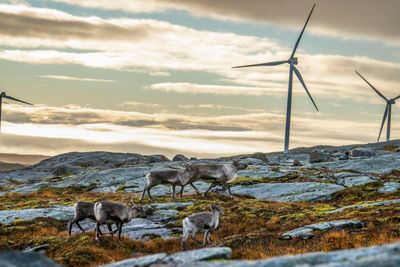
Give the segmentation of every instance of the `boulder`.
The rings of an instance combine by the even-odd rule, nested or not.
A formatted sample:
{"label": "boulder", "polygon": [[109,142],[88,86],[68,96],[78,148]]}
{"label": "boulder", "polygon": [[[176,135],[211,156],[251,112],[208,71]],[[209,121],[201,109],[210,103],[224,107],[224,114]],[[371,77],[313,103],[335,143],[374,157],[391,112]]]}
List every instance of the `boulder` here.
{"label": "boulder", "polygon": [[177,154],[173,157],[172,161],[189,161],[189,158],[188,158],[182,154]]}
{"label": "boulder", "polygon": [[314,150],[310,152],[310,157],[309,162],[312,163],[328,162],[333,160],[333,159],[330,154],[321,150]]}
{"label": "boulder", "polygon": [[297,159],[296,158],[293,162],[293,166],[298,166],[296,167],[301,166],[302,166],[301,162]]}
{"label": "boulder", "polygon": [[230,259],[232,255],[232,250],[228,247],[214,247],[212,248],[207,248],[185,251],[176,253],[169,256],[162,261],[167,262],[171,262],[175,264],[185,264],[193,262],[204,261],[216,259]]}
{"label": "boulder", "polygon": [[257,152],[250,155],[251,158],[255,158],[260,160],[264,162],[264,163],[268,163],[269,161],[269,159],[266,153]]}
{"label": "boulder", "polygon": [[282,238],[285,239],[290,239],[294,238],[299,237],[303,239],[307,239],[312,237],[316,235],[314,231],[325,231],[341,229],[352,229],[361,228],[363,227],[363,223],[361,221],[357,220],[338,220],[336,221],[322,222],[320,223],[309,225],[289,231],[282,234]]}
{"label": "boulder", "polygon": [[201,262],[206,263],[206,261],[216,259],[222,260],[223,259],[230,259],[232,254],[232,250],[227,247],[213,247],[179,252],[168,256],[164,253],[155,254],[143,257],[128,259],[121,261],[112,263],[104,266],[105,267],[129,267],[133,266],[138,267],[153,266],[190,266],[196,262]]}
{"label": "boulder", "polygon": [[338,250],[327,252],[316,252],[297,255],[288,255],[270,258],[265,260],[251,261],[248,260],[240,261],[241,260],[231,261],[199,262],[185,265],[180,265],[180,267],[246,267],[289,267],[293,266],[300,267],[395,267],[400,266],[400,243],[395,243],[389,244],[364,248]]}
{"label": "boulder", "polygon": [[74,211],[74,207],[64,206],[54,206],[47,208],[28,209],[14,210],[4,210],[0,211],[0,223],[5,224],[10,224],[17,220],[32,220],[37,218],[42,217],[52,218],[60,220],[65,220],[65,221],[69,220],[73,217]]}
{"label": "boulder", "polygon": [[344,189],[344,187],[339,185],[313,182],[299,182],[295,183],[263,183],[251,185],[240,185],[232,187],[231,190],[234,194],[250,196],[260,199],[282,202],[290,202],[313,201],[328,200],[331,194]]}
{"label": "boulder", "polygon": [[146,267],[157,263],[161,261],[165,258],[167,254],[165,253],[158,253],[160,254],[155,254],[143,257],[128,259],[108,264],[103,266],[104,267]]}
{"label": "boulder", "polygon": [[21,266],[26,267],[62,267],[57,264],[50,259],[46,257],[41,254],[34,252],[26,252],[7,251],[0,252],[0,267],[17,267]]}
{"label": "boulder", "polygon": [[396,191],[400,190],[400,183],[396,182],[386,182],[388,183],[384,183],[384,185],[380,188],[378,190],[379,193],[384,193],[384,194],[396,192]]}
{"label": "boulder", "polygon": [[376,155],[376,154],[372,149],[364,148],[356,148],[352,150],[351,151],[351,156],[354,157],[372,157]]}

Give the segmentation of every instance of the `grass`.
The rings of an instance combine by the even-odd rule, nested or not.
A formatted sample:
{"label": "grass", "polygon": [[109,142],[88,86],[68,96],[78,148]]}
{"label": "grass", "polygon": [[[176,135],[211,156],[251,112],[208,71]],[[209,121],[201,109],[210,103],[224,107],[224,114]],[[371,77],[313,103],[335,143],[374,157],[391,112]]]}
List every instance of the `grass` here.
{"label": "grass", "polygon": [[[256,200],[252,198],[240,197],[231,198],[218,194],[211,193],[208,198],[196,195],[185,195],[181,201],[191,201],[195,204],[179,211],[177,221],[168,225],[170,227],[181,227],[181,220],[194,212],[209,210],[210,204],[219,204],[224,210],[220,226],[212,235],[212,246],[230,246],[233,250],[233,259],[263,259],[275,256],[316,251],[328,251],[346,248],[362,247],[386,243],[400,240],[400,209],[400,205],[373,207],[362,209],[350,209],[340,213],[328,213],[326,212],[343,206],[378,200],[400,198],[400,192],[384,195],[376,192],[382,183],[373,183],[359,187],[348,188],[333,195],[331,201],[312,203],[280,203]],[[33,221],[18,221],[10,225],[0,225],[0,250],[9,249],[22,249],[43,244],[49,244],[47,255],[64,266],[95,266],[132,257],[137,257],[160,252],[173,253],[181,250],[179,235],[166,240],[154,237],[150,240],[145,242],[124,238],[120,240],[107,236],[95,243],[93,233],[68,235],[65,222],[46,218],[39,218]],[[60,188],[46,188],[30,194],[9,194],[0,198],[0,210],[45,207],[58,204],[63,205],[71,205],[78,200],[87,201],[109,200],[128,203],[132,197],[138,203],[139,196],[122,192],[110,193],[91,192],[84,187]],[[279,237],[283,232],[314,223],[340,219],[358,219],[366,224],[363,229],[332,231],[317,234],[314,238],[307,240],[284,240]],[[156,202],[171,202],[170,196],[156,197]],[[190,248],[200,248],[197,244],[190,242]],[[152,203],[147,198],[144,203]],[[202,239],[201,234],[197,238]]]}

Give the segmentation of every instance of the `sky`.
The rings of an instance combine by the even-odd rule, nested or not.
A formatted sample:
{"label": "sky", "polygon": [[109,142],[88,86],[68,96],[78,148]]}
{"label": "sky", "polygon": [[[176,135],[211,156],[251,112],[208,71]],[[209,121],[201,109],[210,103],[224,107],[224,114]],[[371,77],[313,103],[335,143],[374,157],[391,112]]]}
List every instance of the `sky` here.
{"label": "sky", "polygon": [[[0,0],[0,88],[9,95],[33,103],[32,107],[7,100],[3,105],[0,153],[36,154],[53,155],[73,151],[94,151],[101,150],[147,154],[163,154],[170,157],[177,153],[200,157],[217,156],[259,152],[281,151],[283,147],[289,65],[232,70],[232,66],[288,59],[297,37],[314,2],[307,0],[109,0]],[[376,142],[386,103],[354,73],[356,69],[387,97],[400,96],[400,17],[398,13],[400,2],[396,0],[317,0],[315,9],[296,53],[299,63],[298,67],[320,111],[316,111],[298,80],[294,79],[294,88],[290,147],[321,145],[337,145]],[[400,138],[399,109],[394,105],[392,112],[392,139]]]}

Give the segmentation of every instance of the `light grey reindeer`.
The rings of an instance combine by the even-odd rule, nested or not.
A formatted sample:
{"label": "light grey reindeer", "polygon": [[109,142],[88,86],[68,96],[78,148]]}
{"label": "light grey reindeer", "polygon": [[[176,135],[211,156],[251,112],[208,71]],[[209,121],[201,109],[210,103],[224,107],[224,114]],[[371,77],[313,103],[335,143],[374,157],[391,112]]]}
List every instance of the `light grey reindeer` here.
{"label": "light grey reindeer", "polygon": [[211,205],[211,212],[203,212],[195,213],[187,217],[182,221],[183,227],[183,233],[181,241],[181,246],[184,251],[187,247],[187,241],[190,234],[192,239],[197,243],[201,242],[195,238],[198,231],[204,231],[203,246],[211,242],[211,232],[218,228],[220,221],[220,217],[223,213],[222,209],[216,205]]}
{"label": "light grey reindeer", "polygon": [[181,189],[181,193],[186,185],[194,182],[199,180],[207,182],[210,182],[210,187],[202,194],[205,195],[214,187],[221,184],[223,188],[228,190],[230,196],[233,196],[230,189],[229,182],[233,181],[237,176],[237,171],[247,169],[248,165],[237,160],[235,160],[230,163],[224,164],[195,164],[191,165],[192,173],[189,180],[183,185]]}
{"label": "light grey reindeer", "polygon": [[[181,186],[185,185],[189,183],[196,191],[198,194],[199,192],[198,190],[192,183],[188,182],[193,174],[193,169],[189,164],[185,164],[185,169],[167,169],[155,171],[152,171],[146,175],[147,181],[142,193],[141,200],[143,200],[146,192],[151,200],[153,200],[150,193],[150,189],[160,184],[167,184],[171,185],[172,189],[172,199],[175,200],[175,189],[177,185],[181,185]],[[183,192],[181,189],[180,197],[182,197]]]}
{"label": "light grey reindeer", "polygon": [[122,229],[123,224],[130,222],[134,217],[145,217],[146,213],[140,205],[137,205],[131,201],[131,208],[124,204],[106,201],[102,201],[94,203],[94,211],[96,222],[96,235],[95,239],[99,240],[101,232],[99,227],[104,224],[117,224],[118,237],[120,240]]}
{"label": "light grey reindeer", "polygon": [[[85,231],[78,222],[85,220],[89,220],[93,222],[96,222],[96,220],[94,212],[94,205],[96,204],[89,202],[78,202],[73,205],[75,211],[74,216],[68,223],[68,232],[70,237],[72,229],[72,228],[75,223],[84,234],[86,232]],[[112,231],[112,224],[107,224],[108,229],[110,234],[114,234],[117,230]],[[102,231],[98,232],[102,235]]]}

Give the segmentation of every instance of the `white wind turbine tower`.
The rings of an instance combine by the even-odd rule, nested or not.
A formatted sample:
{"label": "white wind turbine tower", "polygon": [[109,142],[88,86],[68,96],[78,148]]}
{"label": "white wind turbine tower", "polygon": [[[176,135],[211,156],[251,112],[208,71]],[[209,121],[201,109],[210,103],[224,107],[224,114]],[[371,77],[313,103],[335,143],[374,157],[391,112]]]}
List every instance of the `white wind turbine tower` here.
{"label": "white wind turbine tower", "polygon": [[256,67],[261,66],[274,66],[288,63],[290,66],[289,74],[288,91],[287,106],[286,121],[285,136],[284,153],[288,153],[289,146],[290,130],[291,112],[292,98],[292,94],[293,72],[294,72],[300,82],[301,83],[316,109],[318,112],[318,108],[313,99],[299,71],[296,66],[294,66],[298,64],[297,57],[294,57],[296,51],[301,39],[309,20],[312,14],[316,4],[314,4],[311,10],[303,28],[296,42],[290,58],[287,60],[273,62],[257,64],[240,66],[234,67],[232,68]]}
{"label": "white wind turbine tower", "polygon": [[388,99],[370,83],[362,76],[359,72],[355,71],[377,94],[386,101],[386,106],[383,117],[378,137],[377,142],[379,142],[383,127],[387,118],[388,122],[387,120],[387,126],[386,141],[390,141],[390,136],[391,120],[392,106],[399,97],[400,99],[400,95],[394,98]]}
{"label": "white wind turbine tower", "polygon": [[0,95],[0,131],[1,133],[1,128],[2,112],[2,108],[3,98],[8,99],[19,102],[29,105],[33,105],[32,104],[15,98],[7,95],[6,94],[5,92],[1,92]]}

